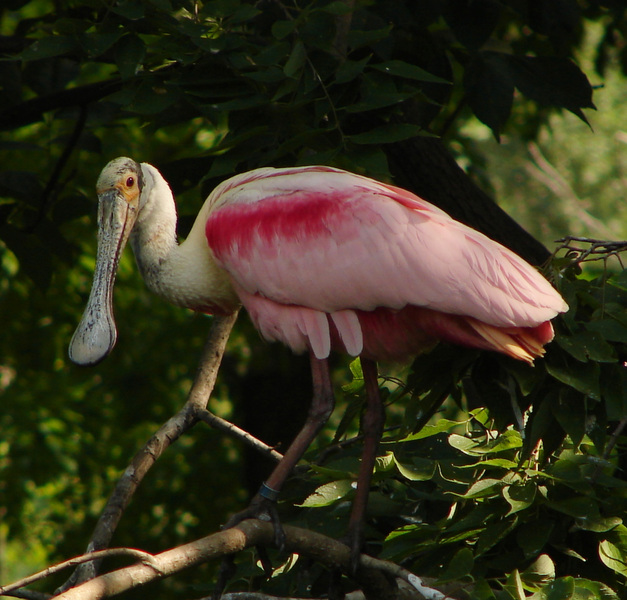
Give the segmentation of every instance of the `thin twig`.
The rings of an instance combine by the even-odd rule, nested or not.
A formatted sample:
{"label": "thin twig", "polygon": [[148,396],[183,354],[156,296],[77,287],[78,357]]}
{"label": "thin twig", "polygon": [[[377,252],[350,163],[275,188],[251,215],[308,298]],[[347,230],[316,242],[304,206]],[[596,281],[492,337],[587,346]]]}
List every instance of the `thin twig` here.
{"label": "thin twig", "polygon": [[152,555],[146,552],[140,550],[128,548],[112,548],[88,553],[62,562],[51,566],[43,570],[4,586],[0,586],[0,596],[5,596],[10,595],[10,593],[63,570],[67,568],[95,560],[115,556],[128,556],[150,563],[152,560]]}
{"label": "thin twig", "polygon": [[30,590],[16,590],[3,595],[10,597],[19,598],[25,600],[48,600],[53,597],[51,594]]}
{"label": "thin twig", "polygon": [[278,462],[283,458],[283,455],[270,446],[266,444],[243,429],[205,409],[200,409],[197,413],[198,418],[212,427],[218,430],[236,438],[260,453]]}
{"label": "thin twig", "polygon": [[573,262],[577,263],[596,260],[605,260],[611,256],[616,256],[622,266],[622,261],[619,253],[627,251],[627,240],[620,240],[616,241],[608,240],[602,240],[594,238],[571,236],[564,237],[555,241],[561,244],[556,250],[557,253],[561,250],[566,250],[574,255]]}

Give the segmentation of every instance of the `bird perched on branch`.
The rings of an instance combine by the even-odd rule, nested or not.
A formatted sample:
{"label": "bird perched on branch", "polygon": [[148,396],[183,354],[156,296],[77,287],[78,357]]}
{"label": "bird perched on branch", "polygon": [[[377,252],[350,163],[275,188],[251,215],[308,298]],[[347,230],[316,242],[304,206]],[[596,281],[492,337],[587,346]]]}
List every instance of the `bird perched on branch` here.
{"label": "bird perched on branch", "polygon": [[365,442],[349,528],[354,552],[359,552],[361,529],[382,421],[376,361],[403,361],[443,340],[465,346],[499,352],[529,363],[544,353],[544,347],[553,337],[551,319],[568,308],[562,298],[535,269],[506,248],[453,219],[438,208],[407,191],[365,177],[329,167],[262,168],[235,176],[219,185],[205,201],[186,241],[178,245],[176,233],[177,216],[173,194],[157,168],[122,157],[109,162],[98,179],[99,213],[98,253],[93,285],[85,312],[69,346],[70,360],[83,365],[96,364],[112,350],[117,337],[112,308],[112,292],[118,260],[129,238],[141,273],[149,289],[174,304],[207,313],[226,314],[244,306],[262,337],[283,342],[295,352],[310,354],[314,389],[312,403],[305,425],[254,499],[252,507],[274,502],[284,482],[333,409],[333,393],[327,360],[332,350],[361,358],[367,402],[363,425]]}

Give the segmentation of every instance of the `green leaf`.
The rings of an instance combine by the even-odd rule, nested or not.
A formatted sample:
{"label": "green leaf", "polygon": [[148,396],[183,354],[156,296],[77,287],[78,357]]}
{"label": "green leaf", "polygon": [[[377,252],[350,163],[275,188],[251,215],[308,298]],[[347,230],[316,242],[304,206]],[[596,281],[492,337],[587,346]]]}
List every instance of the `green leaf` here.
{"label": "green leaf", "polygon": [[616,354],[613,348],[604,338],[600,333],[588,330],[584,330],[569,336],[561,335],[556,335],[556,342],[570,354],[578,360],[587,363],[588,359],[599,362],[616,362]]}
{"label": "green leaf", "polygon": [[504,55],[509,65],[509,71],[515,86],[527,97],[541,104],[565,108],[575,114],[585,122],[588,122],[580,109],[584,108],[595,108],[592,99],[592,88],[585,74],[569,58],[545,56],[524,56]]}
{"label": "green leaf", "polygon": [[460,422],[447,419],[439,419],[435,425],[426,425],[419,431],[400,440],[391,442],[382,442],[385,443],[392,443],[394,444],[408,442],[424,439],[443,433],[448,432],[451,430],[460,426]]}
{"label": "green leaf", "polygon": [[127,0],[122,2],[118,2],[113,5],[110,10],[114,13],[130,20],[137,20],[143,18],[145,15],[145,8],[143,3],[138,0]]}
{"label": "green leaf", "polygon": [[487,442],[475,440],[456,434],[451,434],[448,439],[450,445],[464,453],[473,456],[480,456],[488,454],[493,454],[522,447],[522,439],[519,432],[512,430],[507,430],[493,440]]}
{"label": "green leaf", "polygon": [[581,365],[577,368],[571,365],[556,364],[552,364],[547,360],[545,364],[548,373],[557,380],[590,397],[596,400],[600,400],[600,368],[599,364],[591,362]]}
{"label": "green leaf", "polygon": [[504,586],[504,590],[507,591],[514,600],[525,600],[526,597],[522,583],[519,571],[515,569],[507,578],[506,582]]}
{"label": "green leaf", "polygon": [[518,512],[527,508],[532,505],[535,498],[536,489],[536,485],[532,480],[522,485],[513,485],[505,487],[502,491],[504,497],[511,507],[508,515]]}
{"label": "green leaf", "polygon": [[486,479],[482,479],[472,484],[465,494],[455,494],[463,498],[470,499],[493,497],[499,495],[502,488],[506,486],[506,484],[503,480],[497,479]]}
{"label": "green leaf", "polygon": [[565,393],[555,402],[551,403],[551,410],[558,422],[569,436],[575,445],[579,445],[586,432],[587,421],[586,408],[585,404],[579,393]]}
{"label": "green leaf", "polygon": [[431,460],[414,457],[413,461],[414,465],[407,465],[400,462],[394,456],[394,461],[399,472],[402,476],[411,481],[424,481],[431,480],[435,474],[436,466],[436,462]]}
{"label": "green leaf", "polygon": [[246,23],[250,21],[260,14],[261,14],[261,10],[255,6],[251,4],[242,4],[228,17],[228,21],[230,26],[242,23]]}
{"label": "green leaf", "polygon": [[134,76],[138,72],[142,65],[146,52],[146,48],[144,42],[137,36],[133,34],[129,34],[120,39],[115,48],[115,60],[122,79],[127,79]]}
{"label": "green leaf", "polygon": [[74,38],[67,36],[49,36],[34,42],[18,56],[24,61],[37,60],[59,56],[74,52],[77,48],[77,44]]}
{"label": "green leaf", "polygon": [[271,29],[273,37],[278,40],[282,40],[291,34],[294,30],[296,25],[295,21],[291,20],[283,20],[274,22]]}
{"label": "green leaf", "polygon": [[497,140],[510,115],[513,101],[514,85],[504,54],[486,51],[477,53],[471,62],[467,65],[464,76],[464,86],[468,103],[478,119],[490,128]]}
{"label": "green leaf", "polygon": [[599,515],[598,503],[594,500],[587,497],[580,496],[557,501],[548,501],[547,504],[552,509],[567,515],[584,520],[597,518]]}
{"label": "green leaf", "polygon": [[335,83],[340,84],[352,81],[363,73],[366,66],[372,57],[369,55],[358,61],[350,60],[346,60],[340,65],[335,74]]}
{"label": "green leaf", "polygon": [[476,552],[477,550],[478,555],[482,555],[492,548],[507,536],[513,530],[514,530],[518,522],[518,518],[514,517],[513,518],[500,520],[490,525],[482,532],[477,541]]}
{"label": "green leaf", "polygon": [[346,15],[352,13],[354,9],[351,4],[341,0],[337,0],[329,3],[321,7],[322,11],[338,16]]}
{"label": "green leaf", "polygon": [[627,577],[627,527],[621,525],[609,532],[605,539],[599,545],[599,557],[605,565],[614,571],[626,577]]}
{"label": "green leaf", "polygon": [[574,600],[619,600],[618,595],[605,584],[597,581],[592,581],[587,579],[577,578],[575,581],[575,589]]}
{"label": "green leaf", "polygon": [[305,499],[303,503],[297,506],[308,507],[321,507],[330,505],[346,496],[354,490],[354,480],[340,480],[322,485],[315,492]]}
{"label": "green leaf", "polygon": [[479,579],[474,583],[472,595],[473,600],[495,600],[496,596],[489,583],[484,579]]}
{"label": "green leaf", "polygon": [[459,42],[470,49],[479,49],[486,43],[499,21],[501,14],[501,7],[499,3],[493,0],[475,0],[470,3],[447,2],[443,3],[443,16]]}
{"label": "green leaf", "polygon": [[585,518],[577,519],[577,524],[580,529],[602,533],[612,530],[623,523],[622,519],[618,517],[591,517],[593,518],[587,517]]}
{"label": "green leaf", "polygon": [[350,29],[348,36],[348,46],[353,49],[372,44],[378,41],[389,37],[392,26],[391,25],[380,29],[372,30],[362,30]]}
{"label": "green leaf", "polygon": [[372,64],[368,67],[382,72],[396,76],[419,81],[424,81],[434,83],[439,83],[450,84],[451,82],[434,75],[415,65],[399,60],[392,60],[380,63]]}
{"label": "green leaf", "polygon": [[284,67],[283,71],[287,77],[293,77],[301,70],[305,63],[307,56],[305,45],[299,40],[294,46],[293,50]]}
{"label": "green leaf", "polygon": [[617,365],[610,369],[606,369],[603,375],[601,383],[602,389],[602,395],[605,402],[605,406],[608,420],[613,421],[620,421],[627,416],[627,369],[621,365]]}
{"label": "green leaf", "polygon": [[453,581],[458,582],[470,574],[474,565],[474,559],[472,551],[468,548],[463,548],[457,552],[446,566],[442,573],[438,574],[438,581],[444,582],[449,581]]}
{"label": "green leaf", "polygon": [[608,318],[598,321],[594,321],[584,324],[587,330],[596,332],[604,339],[610,342],[614,342],[627,343],[627,326],[612,318]]}
{"label": "green leaf", "polygon": [[542,600],[568,600],[572,599],[575,591],[575,581],[573,577],[562,577],[550,583],[544,588],[541,591]]}
{"label": "green leaf", "polygon": [[349,138],[353,143],[360,144],[382,144],[393,143],[426,134],[421,126],[408,123],[391,123],[377,127],[366,132],[349,136]]}
{"label": "green leaf", "polygon": [[556,574],[555,565],[551,558],[546,554],[542,554],[528,567],[521,573],[521,579],[526,585],[535,586],[539,586],[548,582],[554,579]]}
{"label": "green leaf", "polygon": [[117,30],[119,31],[90,34],[82,34],[80,37],[81,44],[89,56],[93,58],[100,56],[109,50],[121,39],[124,34],[123,30]]}
{"label": "green leaf", "polygon": [[382,473],[389,472],[394,468],[395,464],[395,459],[394,454],[390,452],[382,456],[377,457],[375,463],[375,472]]}
{"label": "green leaf", "polygon": [[526,557],[530,557],[535,556],[544,549],[548,542],[556,523],[551,519],[545,518],[541,518],[537,520],[525,523],[525,526],[518,528],[516,536],[518,545],[523,551]]}
{"label": "green leaf", "polygon": [[627,578],[627,555],[616,545],[604,539],[599,545],[599,556],[602,562],[609,568]]}

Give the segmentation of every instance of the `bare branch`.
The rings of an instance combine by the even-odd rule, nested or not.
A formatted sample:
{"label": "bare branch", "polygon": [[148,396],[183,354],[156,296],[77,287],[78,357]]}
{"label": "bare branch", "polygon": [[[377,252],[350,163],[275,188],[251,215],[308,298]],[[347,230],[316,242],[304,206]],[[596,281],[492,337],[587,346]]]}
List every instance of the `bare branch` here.
{"label": "bare branch", "polygon": [[[101,559],[113,556],[128,556],[150,562],[152,558],[151,554],[140,550],[127,548],[114,548],[110,549],[92,552],[58,563],[36,573],[12,583],[4,586],[0,586],[0,596],[6,596],[17,590],[65,569],[98,559]],[[45,598],[49,596],[44,594]]]}
{"label": "bare branch", "polygon": [[[256,520],[247,520],[232,528],[155,555],[150,563],[143,562],[105,574],[66,591],[58,596],[58,600],[98,600],[110,597],[159,579],[170,576],[190,567],[240,551],[248,547],[259,545],[268,546],[273,545],[274,531],[272,524]],[[346,545],[320,534],[291,526],[285,526],[286,540],[286,550],[303,554],[321,562],[331,568],[348,570],[350,562],[350,550]],[[392,600],[395,596],[395,586],[390,584],[389,578],[376,569],[361,564],[354,578],[363,589],[367,600]]]}
{"label": "bare branch", "polygon": [[243,442],[255,450],[278,462],[283,458],[283,455],[270,446],[266,444],[243,429],[205,409],[201,409],[197,413],[198,418],[212,427],[229,435]]}
{"label": "bare branch", "polygon": [[555,251],[566,250],[573,255],[573,262],[582,262],[596,260],[605,260],[612,256],[616,256],[622,266],[620,253],[627,251],[627,240],[604,240],[593,238],[572,236],[568,236],[555,241],[561,244]]}
{"label": "bare branch", "polygon": [[49,600],[52,596],[52,595],[44,593],[31,590],[16,590],[3,595],[21,599],[26,600]]}
{"label": "bare branch", "polygon": [[[257,520],[247,520],[230,529],[210,535],[195,541],[155,555],[150,559],[107,573],[68,590],[57,596],[58,600],[101,600],[173,575],[191,567],[238,552],[252,546],[272,546],[274,542],[273,524]],[[452,598],[439,590],[428,586],[418,577],[400,566],[368,556],[362,555],[354,578],[364,595],[354,594],[352,599],[381,600],[415,599],[424,598],[431,600],[448,600]],[[348,573],[351,559],[349,546],[321,534],[292,526],[285,525],[286,551],[307,556],[325,565],[330,569],[338,569]],[[403,580],[399,591],[396,582],[397,578]],[[271,598],[261,595],[264,600]]]}
{"label": "bare branch", "polygon": [[[198,422],[198,412],[205,409],[216,380],[219,367],[231,329],[237,317],[237,313],[226,316],[215,316],[209,336],[202,353],[197,373],[186,403],[178,413],[172,417],[159,429],[136,455],[119,480],[102,513],[87,548],[87,552],[107,548],[124,511],[130,502],[133,495],[146,474],[163,452],[185,432]],[[66,589],[71,586],[91,578],[97,574],[100,561],[92,561],[80,566],[69,580],[61,589]]]}

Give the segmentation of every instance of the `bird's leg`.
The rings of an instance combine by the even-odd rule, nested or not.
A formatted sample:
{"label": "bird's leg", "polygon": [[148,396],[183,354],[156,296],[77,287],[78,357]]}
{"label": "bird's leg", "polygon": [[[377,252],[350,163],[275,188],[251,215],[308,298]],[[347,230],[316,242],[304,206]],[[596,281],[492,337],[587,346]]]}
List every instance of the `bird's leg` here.
{"label": "bird's leg", "polygon": [[357,488],[349,521],[347,536],[351,551],[351,569],[356,572],[363,543],[363,530],[370,485],[374,467],[379,442],[382,434],[384,417],[383,409],[379,391],[377,366],[375,362],[361,357],[361,362],[364,379],[366,398],[366,408],[362,423],[364,443],[357,483]]}
{"label": "bird's leg", "polygon": [[246,518],[258,517],[269,519],[275,525],[275,541],[280,548],[284,543],[284,534],[276,512],[276,501],[281,488],[293,469],[328,419],[334,407],[334,398],[327,359],[318,359],[311,353],[311,363],[313,386],[313,399],[304,425],[285,453],[282,459],[262,486],[247,509],[231,518],[224,528],[232,527]]}

